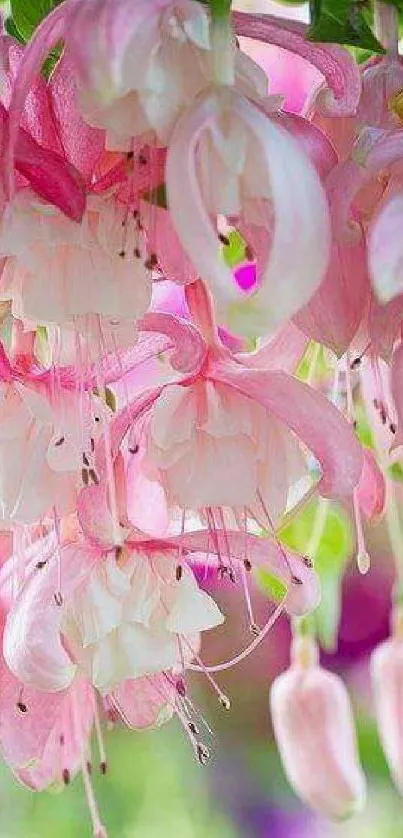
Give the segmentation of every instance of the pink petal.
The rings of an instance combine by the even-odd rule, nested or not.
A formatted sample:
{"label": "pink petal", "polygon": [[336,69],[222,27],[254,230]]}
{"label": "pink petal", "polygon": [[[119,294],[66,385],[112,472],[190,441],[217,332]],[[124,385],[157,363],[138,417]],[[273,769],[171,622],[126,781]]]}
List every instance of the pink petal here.
{"label": "pink petal", "polygon": [[317,68],[322,73],[326,80],[328,86],[323,91],[321,98],[321,108],[323,112],[333,116],[340,116],[354,113],[359,101],[361,90],[361,80],[358,66],[348,51],[335,45],[313,43],[306,39],[306,26],[296,21],[287,21],[270,15],[234,12],[233,17],[235,27],[237,34],[281,47],[304,58]]}
{"label": "pink petal", "polygon": [[184,320],[167,313],[156,313],[146,314],[139,324],[140,329],[147,332],[156,332],[165,334],[171,338],[175,350],[170,358],[170,362],[174,369],[187,374],[194,374],[202,365],[206,356],[207,348],[202,336],[189,321]]}
{"label": "pink petal", "polygon": [[326,276],[319,288],[306,306],[294,318],[296,324],[310,338],[326,345],[340,357],[346,352],[363,318],[369,299],[369,286],[365,243],[363,239],[353,245],[333,243],[330,263]]}
{"label": "pink petal", "polygon": [[373,454],[370,449],[363,449],[363,467],[362,474],[357,489],[358,500],[360,507],[366,518],[370,521],[376,520],[383,513],[386,499],[386,485],[385,478],[379,467]]}
{"label": "pink petal", "polygon": [[376,714],[379,733],[383,749],[395,784],[398,790],[403,794],[403,728],[401,722],[401,700],[403,685],[403,644],[400,637],[392,637],[380,645],[373,653],[371,657],[371,676],[375,700]]}
{"label": "pink petal", "polygon": [[292,378],[281,372],[240,371],[221,368],[217,365],[213,375],[215,379],[228,384],[258,402],[288,426],[319,460],[323,473],[318,488],[322,495],[335,498],[350,495],[360,479],[362,467],[362,450],[350,425],[340,413],[325,397],[302,382]]}
{"label": "pink petal", "polygon": [[397,193],[384,203],[370,227],[368,244],[369,254],[369,267],[374,288],[379,300],[383,303],[387,303],[403,293],[403,249],[401,233],[401,227],[403,207],[403,193]]}
{"label": "pink petal", "polygon": [[[62,644],[60,631],[64,608],[56,604],[55,595],[59,591],[58,548],[60,551],[60,568],[63,600],[67,600],[73,591],[85,580],[98,559],[99,551],[85,545],[76,544],[60,548],[56,545],[52,556],[44,568],[34,571],[23,586],[8,615],[4,633],[4,657],[12,672],[26,684],[40,690],[55,692],[63,690],[71,683],[75,672],[75,666]],[[37,551],[40,559],[40,544]]]}
{"label": "pink petal", "polygon": [[124,722],[131,728],[139,730],[158,726],[172,716],[175,699],[175,690],[163,674],[140,678],[133,680],[127,680],[120,685],[110,697],[121,715]]}

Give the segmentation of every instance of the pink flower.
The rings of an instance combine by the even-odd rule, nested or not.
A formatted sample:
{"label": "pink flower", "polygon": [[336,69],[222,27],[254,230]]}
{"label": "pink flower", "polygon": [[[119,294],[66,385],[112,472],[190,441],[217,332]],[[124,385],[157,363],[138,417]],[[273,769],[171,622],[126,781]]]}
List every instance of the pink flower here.
{"label": "pink flower", "polygon": [[359,762],[351,706],[347,692],[342,682],[337,676],[322,669],[317,663],[317,653],[314,643],[306,637],[294,642],[293,661],[290,669],[275,680],[271,693],[271,710],[275,736],[285,771],[289,781],[302,801],[331,818],[342,819],[351,815],[362,807],[365,799],[365,781]]}
{"label": "pink flower", "polygon": [[401,793],[403,792],[403,745],[401,721],[401,692],[403,685],[403,644],[398,630],[395,635],[379,646],[373,653],[371,657],[371,673],[379,735],[392,777],[396,786]]}

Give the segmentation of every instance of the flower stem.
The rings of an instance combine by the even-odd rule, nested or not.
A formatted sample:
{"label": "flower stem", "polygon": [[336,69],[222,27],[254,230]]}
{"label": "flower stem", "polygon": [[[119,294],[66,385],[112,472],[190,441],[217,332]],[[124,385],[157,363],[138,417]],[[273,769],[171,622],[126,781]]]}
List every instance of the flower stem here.
{"label": "flower stem", "polygon": [[235,68],[234,64],[235,48],[235,44],[230,20],[231,0],[211,0],[210,4],[211,14],[211,35],[213,82],[218,85],[233,86],[235,77]]}
{"label": "flower stem", "polygon": [[374,12],[374,23],[375,33],[379,41],[389,54],[398,55],[399,29],[398,11],[396,7],[388,3],[380,2],[380,0],[376,0]]}

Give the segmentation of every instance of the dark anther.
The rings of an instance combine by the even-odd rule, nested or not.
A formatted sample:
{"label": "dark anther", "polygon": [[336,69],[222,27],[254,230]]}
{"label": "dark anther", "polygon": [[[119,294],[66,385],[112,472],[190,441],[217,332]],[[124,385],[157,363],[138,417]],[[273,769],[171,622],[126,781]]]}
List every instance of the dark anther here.
{"label": "dark anther", "polygon": [[138,157],[138,161],[140,165],[145,165],[147,164],[147,160],[146,156],[142,153],[140,153]]}
{"label": "dark anther", "polygon": [[228,246],[230,245],[230,241],[228,237],[221,233],[219,233],[218,236],[220,242],[226,246]]}
{"label": "dark anther", "polygon": [[137,454],[139,450],[139,446],[140,445],[136,444],[134,446],[129,448],[129,453],[135,455],[133,454]]}
{"label": "dark anther", "polygon": [[245,249],[245,256],[248,261],[253,261],[254,259],[254,254],[252,249],[248,244]]}
{"label": "dark anther", "polygon": [[27,713],[28,709],[25,703],[21,701],[18,701],[17,706],[20,712],[24,714]]}
{"label": "dark anther", "polygon": [[59,607],[61,607],[63,604],[63,598],[61,592],[57,592],[54,594],[54,598],[55,604]]}
{"label": "dark anther", "polygon": [[297,585],[301,585],[303,584],[302,580],[298,577],[294,575],[292,575],[291,580],[292,583]]}
{"label": "dark anther", "polygon": [[90,443],[91,447],[91,451],[94,452],[95,448],[95,441],[91,436]]}
{"label": "dark anther", "polygon": [[140,219],[137,220],[137,224],[136,226],[138,231],[143,231],[144,228],[142,223]]}
{"label": "dark anther", "polygon": [[357,420],[354,420],[353,423],[353,429],[356,430],[358,426],[358,424]]}
{"label": "dark anther", "polygon": [[133,213],[133,219],[137,219],[139,216],[139,211],[136,209],[134,209],[132,215]]}
{"label": "dark anther", "polygon": [[82,459],[85,466],[89,467],[90,464],[87,455],[84,453],[83,452]]}
{"label": "dark anther", "polygon": [[62,445],[65,441],[65,437],[63,436],[62,435],[55,443],[55,447],[58,447]]}
{"label": "dark anther", "polygon": [[178,679],[176,682],[176,690],[179,696],[180,695],[183,699],[186,695],[186,686],[183,680],[184,679]]}
{"label": "dark anther", "polygon": [[176,579],[178,582],[182,579],[183,571],[182,565],[177,565],[176,570]]}
{"label": "dark anther", "polygon": [[235,584],[236,582],[236,578],[234,570],[231,568],[229,568],[228,571],[228,575],[231,582],[231,583]]}
{"label": "dark anther", "polygon": [[92,774],[92,763],[89,761],[87,761],[87,770],[89,774]]}
{"label": "dark anther", "polygon": [[86,487],[87,485],[88,487],[89,477],[88,471],[86,468],[82,468],[81,473],[82,481]]}
{"label": "dark anther", "polygon": [[260,633],[260,629],[258,625],[257,627],[257,624],[253,623],[250,626],[250,630],[253,635],[257,637]]}
{"label": "dark anther", "polygon": [[188,726],[191,733],[196,736],[199,734],[199,731],[194,722],[189,722],[189,724]]}
{"label": "dark anther", "polygon": [[62,777],[64,785],[67,786],[70,784],[70,773],[69,769],[65,768],[62,772]]}
{"label": "dark anther", "polygon": [[306,567],[311,568],[313,567],[313,563],[311,559],[307,556],[303,556],[303,561]]}
{"label": "dark anther", "polygon": [[380,409],[380,416],[382,424],[384,424],[385,425],[387,421],[387,414],[384,406],[382,405]]}
{"label": "dark anther", "polygon": [[223,694],[219,697],[219,701],[222,707],[228,712],[231,708],[231,703],[229,698]]}
{"label": "dark anther", "polygon": [[127,160],[132,160],[134,157],[134,153],[133,151],[129,151],[128,153],[127,151]]}
{"label": "dark anther", "polygon": [[89,476],[95,485],[99,485],[99,479],[93,468],[89,469]]}
{"label": "dark anther", "polygon": [[98,423],[100,422],[100,418],[99,416],[95,416],[94,419],[95,422]]}
{"label": "dark anther", "polygon": [[137,259],[141,258],[141,252],[139,248],[137,246],[134,250],[134,255]]}
{"label": "dark anther", "polygon": [[377,398],[374,398],[373,400],[373,404],[375,408],[375,409],[379,409],[379,402]]}
{"label": "dark anther", "polygon": [[100,763],[100,772],[102,775],[106,775],[107,771],[107,763],[104,761]]}
{"label": "dark anther", "polygon": [[355,357],[350,364],[350,369],[354,370],[360,366],[362,361],[361,357]]}
{"label": "dark anther", "polygon": [[44,568],[46,565],[48,561],[47,559],[45,560],[41,560],[36,563],[36,569],[40,570]]}
{"label": "dark anther", "polygon": [[121,545],[119,545],[115,547],[115,557],[116,561],[118,561],[122,554],[123,549]]}
{"label": "dark anther", "polygon": [[249,559],[245,558],[247,559],[244,559],[244,566],[246,571],[250,572],[252,568],[252,565]]}
{"label": "dark anther", "polygon": [[391,422],[393,423],[390,423],[389,427],[392,434],[395,434],[397,429],[395,423]]}
{"label": "dark anther", "polygon": [[155,253],[151,253],[149,257],[145,262],[145,266],[147,270],[151,270],[155,268],[158,264],[158,260],[156,255]]}
{"label": "dark anther", "polygon": [[202,743],[198,743],[197,746],[197,758],[201,765],[205,765],[208,761],[210,757],[210,753],[208,749]]}
{"label": "dark anther", "polygon": [[119,257],[123,259],[125,257],[126,253],[124,249],[122,249],[119,253]]}

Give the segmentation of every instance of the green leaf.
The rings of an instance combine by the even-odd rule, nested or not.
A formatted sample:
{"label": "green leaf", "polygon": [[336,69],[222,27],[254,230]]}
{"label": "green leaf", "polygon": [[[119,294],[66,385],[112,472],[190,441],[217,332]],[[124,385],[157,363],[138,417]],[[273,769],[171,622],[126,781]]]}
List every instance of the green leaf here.
{"label": "green leaf", "polygon": [[323,647],[330,650],[335,648],[340,615],[340,606],[341,584],[345,567],[352,553],[353,541],[350,520],[342,508],[323,500],[314,500],[281,532],[281,539],[289,547],[299,553],[311,555],[312,549],[312,535],[318,523],[317,515],[323,516],[319,531],[314,560],[315,568],[321,578],[322,592],[322,600],[313,615],[316,633]]}
{"label": "green leaf", "polygon": [[287,592],[287,586],[277,577],[272,574],[264,568],[258,568],[256,572],[256,578],[259,586],[263,592],[276,602],[278,602],[282,600]]}
{"label": "green leaf", "polygon": [[33,33],[39,24],[62,0],[11,0],[10,6],[13,20],[16,28],[22,39],[26,42],[30,39]]}
{"label": "green leaf", "polygon": [[238,231],[232,230],[227,234],[226,238],[228,242],[223,245],[223,257],[228,267],[233,268],[245,261],[246,261],[246,242]]}
{"label": "green leaf", "polygon": [[21,43],[25,43],[25,42],[17,28],[14,20],[12,17],[8,17],[5,22],[5,27],[6,31],[9,35],[17,40]]}
{"label": "green leaf", "polygon": [[311,3],[312,23],[309,32],[309,39],[313,41],[346,44],[379,53],[383,53],[384,49],[374,35],[372,31],[367,13],[363,4],[353,0],[315,0]]}

